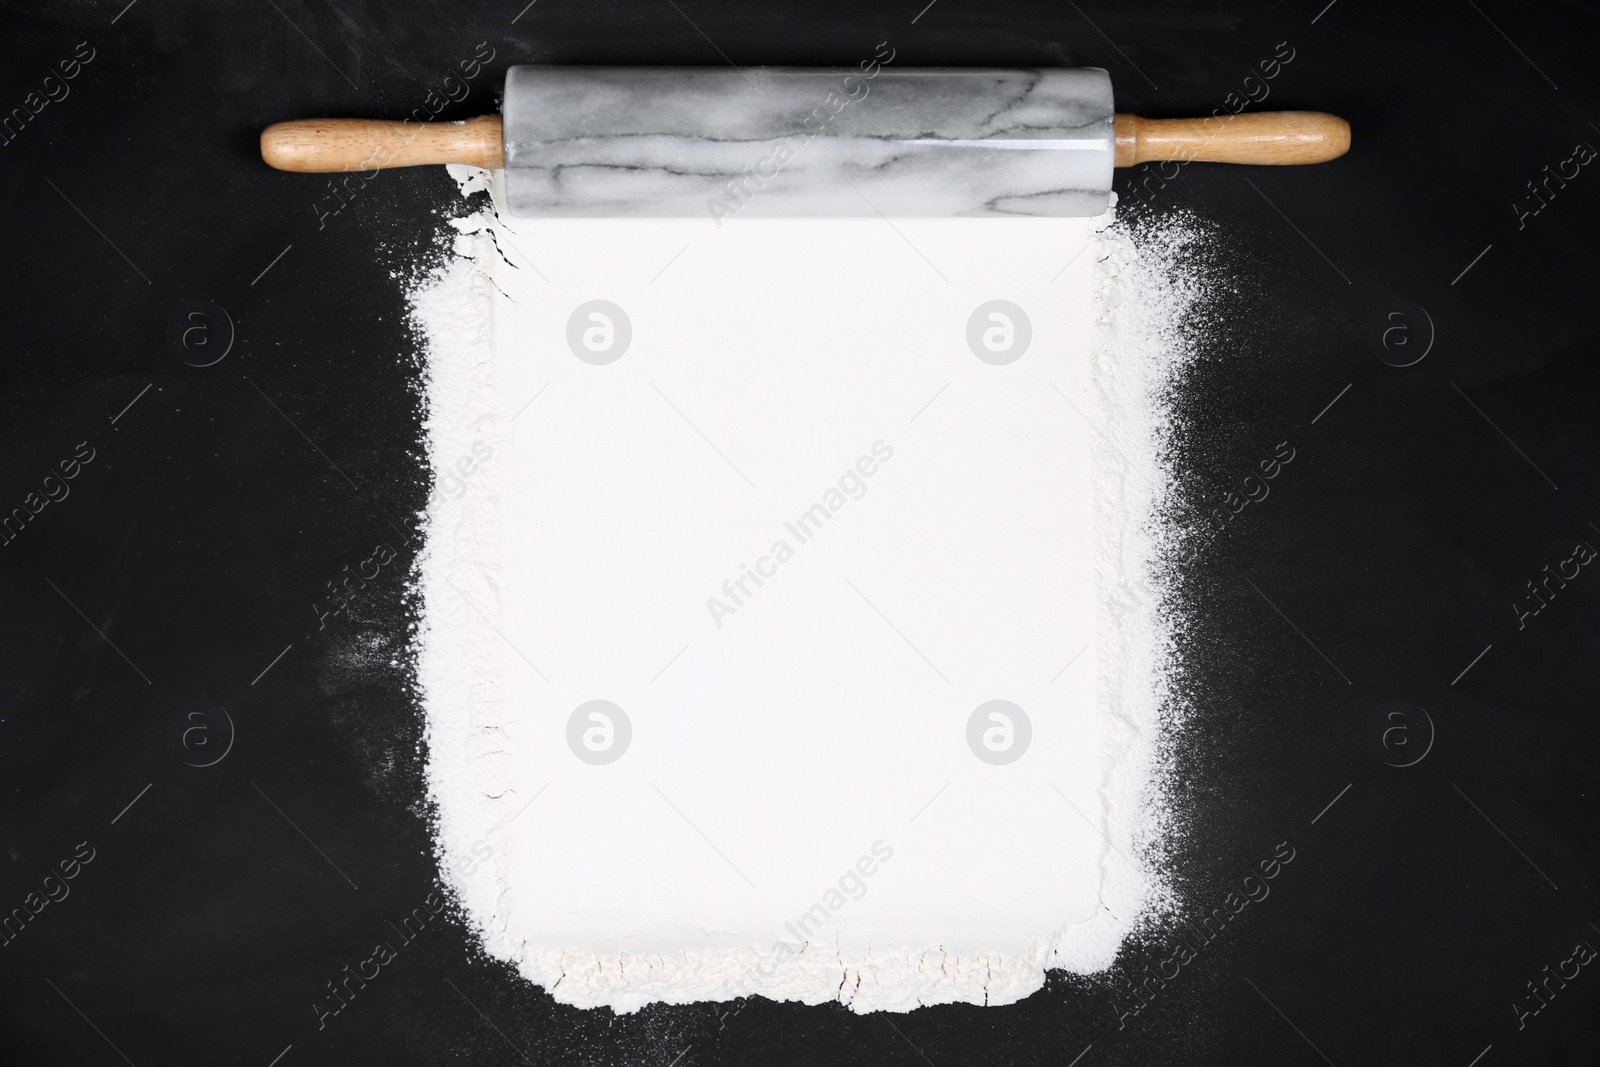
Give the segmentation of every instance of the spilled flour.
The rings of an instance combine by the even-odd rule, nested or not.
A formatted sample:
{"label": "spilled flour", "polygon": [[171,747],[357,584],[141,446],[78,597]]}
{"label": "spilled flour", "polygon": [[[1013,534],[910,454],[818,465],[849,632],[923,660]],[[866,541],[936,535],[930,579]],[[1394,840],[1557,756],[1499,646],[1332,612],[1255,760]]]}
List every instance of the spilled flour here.
{"label": "spilled flour", "polygon": [[891,1011],[944,1002],[1011,1004],[1040,988],[1048,968],[1088,974],[1108,967],[1128,935],[1172,906],[1164,864],[1172,639],[1164,602],[1167,394],[1191,355],[1183,325],[1201,292],[1180,264],[1192,230],[1135,231],[1107,216],[1091,220],[697,220],[511,220],[488,172],[451,168],[470,200],[445,263],[413,284],[413,320],[427,352],[428,447],[436,481],[417,578],[424,613],[417,646],[441,871],[485,949],[566,1004],[617,1009],[751,996]]}

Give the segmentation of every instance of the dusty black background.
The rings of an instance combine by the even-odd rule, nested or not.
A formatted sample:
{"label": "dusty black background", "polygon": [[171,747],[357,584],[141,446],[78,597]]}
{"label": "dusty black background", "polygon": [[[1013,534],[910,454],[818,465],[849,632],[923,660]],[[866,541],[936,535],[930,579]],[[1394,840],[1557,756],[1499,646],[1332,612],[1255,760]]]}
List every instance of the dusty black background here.
{"label": "dusty black background", "polygon": [[[87,841],[95,857],[0,953],[0,1062],[157,1065],[311,1063],[1593,1063],[1600,982],[1591,965],[1520,1029],[1512,1004],[1581,940],[1595,945],[1596,577],[1587,569],[1520,630],[1512,602],[1582,539],[1600,545],[1595,491],[1597,172],[1587,166],[1519,228],[1525,186],[1600,132],[1593,46],[1600,19],[1577,4],[737,3],[721,0],[478,3],[143,0],[5,6],[0,110],[23,100],[86,40],[95,52],[70,86],[1,149],[4,511],[20,506],[83,441],[96,458],[0,552],[0,912],[20,907],[58,862]],[[882,39],[901,65],[1097,64],[1112,71],[1121,109],[1156,115],[1208,114],[1286,41],[1294,53],[1262,108],[1315,108],[1347,115],[1355,147],[1334,164],[1276,172],[1195,165],[1158,191],[1144,215],[1189,211],[1221,235],[1210,256],[1227,281],[1207,310],[1206,353],[1183,391],[1188,514],[1226,506],[1257,461],[1288,440],[1296,459],[1183,570],[1192,699],[1176,796],[1187,815],[1175,852],[1190,907],[1218,907],[1248,868],[1288,840],[1296,859],[1252,905],[1120,1030],[1118,1014],[1135,1003],[1104,978],[1060,980],[1017,1006],[855,1016],[836,1005],[653,1008],[625,1018],[558,1005],[484,960],[447,914],[320,1032],[310,1004],[437,887],[428,843],[419,714],[402,652],[406,523],[426,497],[413,346],[395,272],[434,255],[452,187],[439,169],[385,173],[319,226],[322,181],[268,171],[256,158],[258,128],[278,119],[342,114],[403,117],[485,40],[496,51],[453,118],[490,111],[509,62],[854,63]],[[236,336],[222,362],[200,369],[180,358],[168,321],[188,300],[220,305]],[[319,632],[311,606],[328,582],[386,540],[401,553],[356,606]],[[1368,740],[1386,700],[1425,708],[1437,735],[1422,761],[1426,729],[1414,712],[1386,750]],[[213,313],[188,337],[190,363],[218,353],[228,330]],[[1399,369],[1380,360],[1374,326],[1426,359]],[[1129,948],[1113,978],[1139,977],[1172,951]]]}

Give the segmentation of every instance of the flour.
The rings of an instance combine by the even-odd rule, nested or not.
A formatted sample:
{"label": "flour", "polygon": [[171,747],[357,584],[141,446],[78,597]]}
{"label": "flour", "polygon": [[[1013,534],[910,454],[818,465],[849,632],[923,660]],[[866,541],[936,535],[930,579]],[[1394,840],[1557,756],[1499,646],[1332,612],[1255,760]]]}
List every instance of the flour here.
{"label": "flour", "polygon": [[[673,356],[695,338],[651,342],[705,292],[719,256],[781,280],[805,275],[808,242],[879,240],[885,230],[771,227],[753,247],[786,249],[795,262],[762,264],[740,249],[741,219],[704,243],[690,231],[562,227],[508,220],[486,208],[449,220],[456,235],[445,263],[409,284],[414,324],[427,355],[427,448],[437,478],[415,580],[423,609],[416,645],[442,876],[485,949],[567,1004],[618,1009],[755,995],[894,1012],[939,1002],[1009,1004],[1039,989],[1048,968],[1088,974],[1109,967],[1127,936],[1172,909],[1164,847],[1175,827],[1163,791],[1180,704],[1171,688],[1174,626],[1162,579],[1180,536],[1162,521],[1172,481],[1162,459],[1174,428],[1169,395],[1193,353],[1184,329],[1204,291],[1184,266],[1198,228],[1068,220],[1060,231],[1088,241],[1055,290],[1028,282],[1037,343],[1082,336],[1078,363],[1037,352],[1012,367],[1023,391],[962,352],[902,411],[906,383],[926,362],[851,366],[850,404],[829,407],[836,435],[813,430],[838,382],[809,383],[806,362],[769,358],[721,402]],[[635,348],[613,367],[587,367],[561,346],[566,314],[633,258],[650,265],[628,292]],[[1015,257],[967,264],[958,253],[976,231],[907,222],[899,227],[951,275],[927,305],[984,297],[1028,257],[1032,221],[1004,231]],[[986,766],[961,742],[968,711],[999,694],[1032,708],[1033,748],[1008,768]],[[678,535],[661,518],[659,537],[632,540],[615,526],[606,477],[669,517],[690,496],[681,545],[635,563]],[[893,453],[804,544],[782,529],[875,450]],[[968,566],[983,583],[965,617],[946,619],[916,598],[934,576]],[[872,277],[925,270],[892,236],[870,248]],[[633,747],[604,768],[582,755],[586,727],[606,746],[626,727]],[[1082,635],[1026,596],[1094,585],[1058,614],[1085,619]],[[840,296],[826,313],[869,335],[881,310]],[[760,587],[736,584],[779,539],[793,551]],[[1066,322],[1046,298],[1093,291],[1092,321]],[[906,532],[950,543],[960,562],[919,560]],[[455,167],[464,194],[498,193],[488,172]],[[782,653],[796,640],[814,640],[822,660],[785,664]],[[1071,485],[1081,451],[1083,498],[1040,482],[1038,469]],[[819,433],[803,454],[758,442]],[[627,439],[595,435],[588,424],[616,417]],[[782,629],[782,619],[821,619],[826,631]],[[857,294],[866,282],[840,267],[839,292]],[[997,439],[987,464],[967,460],[986,435]],[[756,711],[754,720],[720,713],[718,699]],[[616,708],[621,718],[583,719],[591,703]],[[1068,255],[1033,237],[1040,263]],[[853,698],[883,714],[841,716]],[[994,602],[1021,605],[1021,620],[993,613]],[[1007,643],[985,644],[982,633],[1010,626]],[[562,571],[581,572],[588,587],[568,590]],[[949,518],[956,495],[982,505]],[[992,553],[969,530],[1007,541]],[[654,476],[624,470],[672,460]],[[765,376],[777,398],[758,403]]]}

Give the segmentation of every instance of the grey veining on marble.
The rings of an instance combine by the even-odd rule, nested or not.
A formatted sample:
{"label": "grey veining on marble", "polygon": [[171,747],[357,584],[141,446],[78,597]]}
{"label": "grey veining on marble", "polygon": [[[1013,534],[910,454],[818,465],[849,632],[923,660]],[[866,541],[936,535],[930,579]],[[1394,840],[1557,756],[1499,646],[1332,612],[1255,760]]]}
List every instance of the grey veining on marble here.
{"label": "grey veining on marble", "polygon": [[897,68],[871,60],[856,68],[818,69],[774,68],[516,66],[508,71],[503,111],[507,198],[513,214],[540,217],[708,217],[719,223],[732,216],[1079,216],[1100,214],[1107,206],[1113,170],[1113,104],[1109,75],[1100,69]]}

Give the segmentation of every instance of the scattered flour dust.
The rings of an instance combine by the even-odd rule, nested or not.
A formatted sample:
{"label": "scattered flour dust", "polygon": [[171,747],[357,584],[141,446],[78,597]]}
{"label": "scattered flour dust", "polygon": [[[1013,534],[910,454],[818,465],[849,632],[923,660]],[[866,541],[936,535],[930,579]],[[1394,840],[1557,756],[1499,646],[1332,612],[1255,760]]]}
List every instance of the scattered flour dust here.
{"label": "scattered flour dust", "polygon": [[[427,542],[414,574],[423,614],[414,652],[424,705],[437,854],[444,880],[485,949],[564,1003],[630,1012],[655,1002],[682,1003],[753,996],[898,1012],[933,1003],[1011,1004],[1039,989],[1049,968],[1087,975],[1110,968],[1122,943],[1174,911],[1168,849],[1181,821],[1165,799],[1180,718],[1169,575],[1183,535],[1170,524],[1175,391],[1195,353],[1190,332],[1207,284],[1193,263],[1207,233],[1190,219],[1130,225],[1111,214],[1089,221],[1084,262],[1062,282],[1093,289],[1092,363],[1057,414],[1082,437],[1094,503],[1077,520],[1092,563],[1091,658],[1056,684],[1086,686],[1087,771],[1050,749],[1047,716],[1034,713],[1035,752],[1008,768],[985,767],[962,744],[951,757],[905,748],[895,773],[921,783],[895,825],[849,821],[876,796],[870,774],[831,779],[825,765],[840,736],[808,749],[802,735],[781,733],[770,758],[740,755],[752,809],[766,809],[775,790],[815,791],[798,816],[749,814],[788,849],[783,866],[766,863],[747,826],[652,751],[644,697],[696,679],[697,657],[717,640],[753,639],[761,624],[753,605],[776,606],[792,562],[722,631],[709,623],[650,653],[641,676],[604,693],[565,689],[557,633],[584,628],[582,619],[557,619],[549,632],[520,622],[511,595],[536,600],[517,576],[543,542],[538,513],[508,535],[505,517],[533,474],[514,438],[540,420],[581,419],[578,396],[540,398],[540,376],[522,377],[494,343],[514,275],[523,301],[538,301],[543,224],[508,219],[491,173],[451,167],[473,210],[448,220],[456,233],[445,261],[409,282],[413,325],[426,354],[426,436],[436,485],[423,516]],[[599,695],[635,707],[633,759],[592,768],[568,751],[568,709]],[[987,799],[991,782],[1033,764],[1027,791],[1005,795],[1014,832],[977,824],[975,841],[1002,838],[1009,852],[946,842],[938,832]],[[888,444],[907,458],[884,462],[867,495],[844,511],[865,526],[869,507],[895,507],[893,479],[911,469],[914,439],[899,432]],[[938,678],[870,614],[862,617],[885,632],[883,652],[940,694]],[[662,416],[707,426],[701,437],[730,439],[729,423],[700,407],[671,413]],[[868,435],[828,462],[817,492],[874,446]],[[578,365],[561,342],[570,302],[556,309],[546,359]],[[668,872],[627,891],[652,900],[641,913],[614,887],[628,884],[636,865]],[[960,410],[954,392],[915,417],[923,434]],[[959,686],[957,653],[930,644],[924,662]],[[590,783],[631,763],[645,768],[638,780],[593,793]],[[649,384],[674,407],[690,394],[659,368]],[[1074,841],[1066,869],[1015,855],[1051,852],[1058,841]],[[877,612],[920,636],[933,632],[913,610]],[[728,722],[672,724],[713,746]],[[984,879],[986,865],[1027,884],[1015,898]],[[698,590],[703,599],[742,563],[737,553]],[[953,884],[919,914],[919,886]],[[575,515],[551,489],[549,526]],[[734,478],[706,449],[704,478]],[[630,573],[643,603],[658,577]],[[892,748],[896,740],[860,723],[865,740]],[[823,794],[855,793],[855,806],[828,807]],[[599,446],[578,456],[604,466],[616,457]],[[861,603],[881,587],[858,574]],[[779,507],[778,516],[805,510],[805,495]],[[825,549],[805,547],[806,566],[823,561]],[[695,474],[669,470],[692,494]],[[551,709],[518,707],[533,692]],[[739,532],[757,552],[767,534]],[[760,883],[764,910],[745,907]],[[769,685],[807,684],[775,673]],[[966,711],[949,724],[960,739]],[[1075,887],[1053,898],[1054,881]],[[1045,540],[1025,548],[1049,555]]]}

